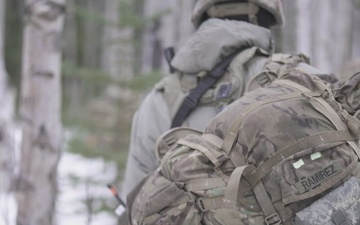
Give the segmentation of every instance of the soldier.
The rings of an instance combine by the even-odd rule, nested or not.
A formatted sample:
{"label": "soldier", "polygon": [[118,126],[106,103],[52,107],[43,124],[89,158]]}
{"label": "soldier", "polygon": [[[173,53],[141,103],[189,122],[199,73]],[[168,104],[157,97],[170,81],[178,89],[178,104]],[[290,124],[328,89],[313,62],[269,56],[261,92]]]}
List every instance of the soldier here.
{"label": "soldier", "polygon": [[157,139],[165,132],[174,127],[181,126],[188,127],[203,131],[208,121],[221,111],[229,104],[257,86],[264,86],[272,77],[262,77],[266,80],[255,78],[265,67],[272,67],[270,62],[276,62],[276,65],[284,65],[285,69],[290,66],[299,66],[310,73],[315,74],[321,73],[304,62],[307,60],[301,55],[275,55],[271,56],[274,48],[270,28],[274,26],[281,26],[284,22],[281,0],[198,0],[192,14],[192,21],[197,30],[176,54],[170,64],[177,72],[162,79],[146,97],[137,111],[133,119],[131,139],[122,195],[129,193],[139,181],[158,167],[158,161],[154,151]]}

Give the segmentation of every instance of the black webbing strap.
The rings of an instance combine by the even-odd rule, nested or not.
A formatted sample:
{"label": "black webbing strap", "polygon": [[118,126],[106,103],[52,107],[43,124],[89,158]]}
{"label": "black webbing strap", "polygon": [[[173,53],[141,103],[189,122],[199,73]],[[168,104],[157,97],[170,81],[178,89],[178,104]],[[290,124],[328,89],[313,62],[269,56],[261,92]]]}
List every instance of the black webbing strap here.
{"label": "black webbing strap", "polygon": [[188,95],[186,96],[174,117],[172,121],[171,128],[178,127],[182,125],[182,124],[193,109],[197,106],[200,99],[207,90],[215,84],[224,73],[225,73],[226,69],[233,59],[241,50],[240,51],[236,51],[231,54],[225,58],[212,69],[199,83],[196,88],[192,89]]}

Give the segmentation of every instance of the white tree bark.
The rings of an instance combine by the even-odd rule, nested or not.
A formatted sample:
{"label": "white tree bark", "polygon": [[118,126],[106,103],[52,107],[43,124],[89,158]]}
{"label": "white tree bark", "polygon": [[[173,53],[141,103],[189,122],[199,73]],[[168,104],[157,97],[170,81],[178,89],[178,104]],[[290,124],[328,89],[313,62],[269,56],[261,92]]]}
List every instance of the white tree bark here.
{"label": "white tree bark", "polygon": [[360,21],[360,6],[358,6],[354,8],[353,15],[353,25],[352,30],[353,28],[352,46],[352,53],[351,58],[354,59],[359,59],[360,57],[360,25],[359,27]]}
{"label": "white tree bark", "polygon": [[352,52],[352,48],[353,22],[352,24],[353,18],[353,0],[342,0],[341,2],[337,1],[334,1],[333,11],[335,11],[335,15],[333,15],[334,19],[334,26],[332,32],[335,40],[334,53],[334,61],[333,59],[334,72],[338,72],[342,70],[345,64],[350,61]]}
{"label": "white tree bark", "polygon": [[22,90],[20,102],[20,115],[22,120],[23,136],[21,151],[21,165],[19,177],[17,184],[17,196],[18,206],[17,225],[23,225],[33,224],[40,225],[49,225],[53,224],[53,218],[57,193],[57,168],[58,162],[61,156],[61,124],[60,120],[61,106],[61,37],[64,20],[64,12],[65,0],[26,0],[26,6],[27,18],[24,30],[23,45],[22,80]]}
{"label": "white tree bark", "polygon": [[333,72],[333,68],[332,64],[333,60],[333,54],[332,50],[333,46],[333,37],[331,36],[332,24],[333,19],[332,12],[332,5],[333,1],[325,0],[320,0],[316,1],[312,1],[311,14],[312,21],[311,22],[312,27],[311,31],[312,37],[312,50],[311,54],[312,62],[320,69],[325,72]]}
{"label": "white tree bark", "polygon": [[351,58],[352,51],[353,23],[353,4],[352,0],[337,1],[335,0],[321,0],[315,1],[307,0],[297,1],[298,15],[297,19],[298,23],[297,33],[298,39],[297,50],[310,56],[312,64],[324,72],[334,73],[338,73]]}
{"label": "white tree bark", "polygon": [[311,31],[311,12],[310,14],[311,4],[312,0],[304,0],[300,1],[296,1],[297,6],[298,10],[297,23],[298,24],[296,34],[297,32],[297,45],[296,50],[305,54],[309,56],[311,56],[311,35],[310,37]]}
{"label": "white tree bark", "polygon": [[14,159],[14,146],[12,133],[13,125],[13,120],[15,95],[13,90],[9,87],[8,80],[8,76],[5,68],[4,59],[4,34],[5,6],[5,0],[0,0],[0,104],[1,108],[0,113],[0,193],[9,191],[11,182],[13,177]]}

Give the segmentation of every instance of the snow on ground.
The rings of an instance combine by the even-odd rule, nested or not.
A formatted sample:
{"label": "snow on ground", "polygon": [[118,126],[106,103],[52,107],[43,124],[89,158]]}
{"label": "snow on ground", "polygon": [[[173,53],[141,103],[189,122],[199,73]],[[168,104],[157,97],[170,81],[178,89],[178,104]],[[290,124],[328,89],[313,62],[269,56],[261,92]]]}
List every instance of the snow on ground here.
{"label": "snow on ground", "polygon": [[102,212],[93,214],[89,220],[89,211],[86,205],[86,199],[90,202],[94,211],[98,210],[101,205],[99,199],[108,199],[108,201],[116,206],[116,201],[109,190],[106,185],[114,180],[117,173],[115,164],[107,162],[100,158],[96,159],[88,159],[76,154],[68,153],[64,153],[59,165],[59,187],[60,191],[58,199],[57,211],[58,225],[95,225],[100,224],[113,225],[117,224],[117,216],[112,212]]}
{"label": "snow on ground", "polygon": [[5,193],[0,193],[0,224],[3,225],[15,225],[16,217],[17,206],[14,195]]}
{"label": "snow on ground", "polygon": [[[6,154],[7,154],[7,160],[9,160],[9,164],[12,169],[4,173],[4,171],[0,171],[0,225],[15,225],[16,221],[17,205],[15,197],[13,193],[9,193],[8,190],[10,187],[9,183],[13,176],[18,175],[19,171],[19,166],[18,168],[20,157],[20,148],[22,136],[22,133],[19,125],[16,123],[6,127],[7,137],[11,144],[9,145],[11,146],[9,150]],[[2,157],[1,153],[0,157]]]}
{"label": "snow on ground", "polygon": [[[101,204],[101,199],[105,199],[111,209],[115,209],[117,205],[116,199],[112,196],[110,191],[106,185],[114,181],[117,173],[116,168],[116,164],[107,162],[101,158],[89,159],[82,156],[64,151],[59,164],[58,172],[59,194],[57,201],[57,210],[56,219],[57,225],[113,225],[117,224],[117,218],[114,212],[99,211]],[[15,198],[13,194],[4,192],[5,188],[3,187],[4,183],[2,174],[0,172],[0,225],[16,225],[16,216],[17,206]],[[14,142],[14,155],[13,160],[15,165],[19,165],[20,156],[21,130],[18,128],[13,130]],[[93,213],[89,218],[89,211],[86,206],[86,199],[90,200]],[[70,139],[73,134],[70,132],[66,132],[67,139]],[[15,176],[18,172],[18,166],[15,166],[14,171]],[[64,149],[67,148],[65,143]]]}
{"label": "snow on ground", "polygon": [[[106,199],[110,206],[115,209],[116,205],[116,200],[112,195],[106,185],[114,180],[116,173],[116,165],[112,163],[106,162],[100,158],[96,159],[88,159],[75,154],[65,152],[63,155],[59,165],[59,194],[57,202],[57,214],[56,216],[58,225],[113,225],[117,224],[117,218],[114,212],[104,212],[94,213],[91,217],[91,221],[89,218],[89,211],[86,206],[85,202],[90,195],[93,200],[92,205],[94,212],[101,206],[99,199]],[[4,193],[0,193],[0,225],[15,225],[17,208],[15,199],[12,194]]]}

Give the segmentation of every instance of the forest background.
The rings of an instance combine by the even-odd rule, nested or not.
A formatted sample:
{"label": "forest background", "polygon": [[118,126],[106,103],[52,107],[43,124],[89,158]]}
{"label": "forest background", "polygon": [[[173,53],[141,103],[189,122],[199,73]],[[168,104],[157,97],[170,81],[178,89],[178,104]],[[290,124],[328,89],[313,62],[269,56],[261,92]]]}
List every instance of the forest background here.
{"label": "forest background", "polygon": [[[51,221],[51,224],[105,224],[116,224],[116,216],[113,211],[116,206],[116,201],[106,189],[106,183],[114,183],[120,191],[127,157],[132,117],[140,102],[153,85],[169,72],[168,65],[162,54],[164,48],[172,46],[177,50],[194,31],[190,18],[194,0],[56,0],[0,0],[0,179],[0,224],[9,225],[15,224],[17,210],[26,216],[17,220],[33,221],[40,225],[50,225],[38,221]],[[332,73],[344,78],[360,70],[360,0],[297,0],[283,0],[286,22],[285,27],[272,29],[276,45],[276,52],[301,52],[309,56],[313,65],[325,72]],[[23,44],[29,39],[25,26],[34,26],[34,21],[28,18],[33,5],[40,2],[45,3],[54,2],[59,5],[59,12],[63,14],[63,26],[59,26],[61,44],[59,48],[62,55],[59,70],[59,82],[61,89],[45,88],[44,95],[48,95],[50,104],[52,98],[62,100],[54,112],[60,116],[61,144],[49,166],[51,171],[40,171],[43,175],[54,177],[52,183],[39,185],[41,174],[29,174],[24,178],[20,168],[29,163],[39,163],[41,167],[49,157],[47,151],[42,154],[29,154],[30,147],[23,142],[34,137],[24,132],[24,113],[33,108],[24,106],[24,88],[27,84],[26,60],[44,60],[37,57],[35,50],[25,49]],[[49,188],[50,197],[18,197],[30,187],[41,192]],[[52,206],[49,211],[42,211],[30,201],[48,202]],[[33,89],[42,91],[45,84],[41,80],[32,84]],[[45,114],[49,111],[38,109],[33,111]]]}

